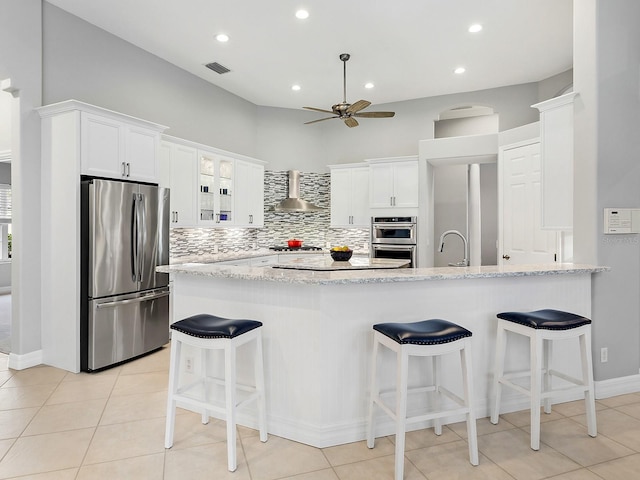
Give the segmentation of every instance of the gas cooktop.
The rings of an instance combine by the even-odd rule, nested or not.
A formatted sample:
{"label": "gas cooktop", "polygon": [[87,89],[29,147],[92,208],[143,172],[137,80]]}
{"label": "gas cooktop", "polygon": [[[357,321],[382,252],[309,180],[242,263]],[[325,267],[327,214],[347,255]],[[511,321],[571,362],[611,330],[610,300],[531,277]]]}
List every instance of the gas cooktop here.
{"label": "gas cooktop", "polygon": [[271,250],[278,251],[322,251],[322,247],[308,246],[295,247],[283,246],[273,246],[268,248]]}

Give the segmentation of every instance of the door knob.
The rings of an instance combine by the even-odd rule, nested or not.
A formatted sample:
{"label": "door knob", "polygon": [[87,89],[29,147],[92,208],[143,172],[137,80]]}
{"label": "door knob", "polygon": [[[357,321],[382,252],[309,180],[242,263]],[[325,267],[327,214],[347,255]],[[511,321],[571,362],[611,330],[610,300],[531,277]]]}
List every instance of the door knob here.
{"label": "door knob", "polygon": [[503,259],[508,260],[510,259],[510,256],[506,254],[502,256]]}

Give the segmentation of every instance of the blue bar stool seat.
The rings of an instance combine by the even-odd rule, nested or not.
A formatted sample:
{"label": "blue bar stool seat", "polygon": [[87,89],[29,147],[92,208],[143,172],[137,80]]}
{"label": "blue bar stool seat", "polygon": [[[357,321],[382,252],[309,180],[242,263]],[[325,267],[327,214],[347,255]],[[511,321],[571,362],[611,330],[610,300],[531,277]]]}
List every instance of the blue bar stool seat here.
{"label": "blue bar stool seat", "polygon": [[[493,401],[491,415],[491,423],[498,424],[502,386],[507,386],[530,397],[531,433],[531,448],[539,451],[540,439],[540,407],[542,401],[545,413],[551,413],[551,399],[559,393],[566,394],[577,393],[584,395],[586,411],[588,434],[594,438],[597,434],[591,344],[591,319],[571,313],[552,309],[546,309],[530,312],[506,312],[497,314],[498,322],[493,389]],[[552,341],[569,338],[579,338],[582,376],[580,380],[551,368],[552,354]],[[523,372],[504,373],[507,332],[523,335],[529,338],[530,348],[530,370]],[[564,388],[553,388],[552,380],[554,376],[572,384]],[[522,377],[530,377],[530,389],[512,381]]]}
{"label": "blue bar stool seat", "polygon": [[[466,418],[470,461],[472,465],[478,465],[476,419],[473,407],[473,384],[471,350],[471,332],[455,323],[439,319],[433,319],[410,323],[385,323],[373,325],[374,336],[371,371],[370,395],[367,434],[367,446],[373,449],[375,440],[374,409],[376,405],[395,421],[395,480],[402,480],[404,467],[405,433],[408,424],[433,420],[436,436],[442,433],[441,419],[464,414]],[[395,394],[395,411],[388,407],[383,400],[384,392],[380,393],[377,376],[378,350],[381,345],[395,352],[397,360],[397,376]],[[463,381],[464,399],[440,385],[440,355],[460,352]],[[408,360],[410,356],[432,357],[433,384],[428,386],[408,389]],[[435,392],[435,411],[407,418],[407,395],[413,392]],[[441,409],[439,398],[441,394],[457,404],[456,408]]]}
{"label": "blue bar stool seat", "polygon": [[[171,448],[173,444],[176,404],[186,408],[190,407],[202,414],[202,424],[208,424],[210,412],[220,414],[226,421],[227,438],[228,470],[235,471],[237,467],[236,444],[236,410],[253,400],[257,402],[259,432],[261,442],[267,441],[262,345],[262,322],[242,319],[236,320],[223,318],[205,314],[198,314],[174,323],[169,327],[172,329],[165,442],[165,448]],[[236,384],[236,351],[238,347],[254,341],[254,365],[255,385],[251,386]],[[200,376],[195,382],[182,386],[180,380],[180,362],[182,345],[188,345],[200,349],[201,355]],[[225,375],[223,379],[213,377],[208,374],[209,354],[213,350],[224,350]],[[211,385],[223,385],[225,390],[225,406],[214,403],[210,398],[210,389]],[[237,389],[250,393],[238,404],[236,397]]]}

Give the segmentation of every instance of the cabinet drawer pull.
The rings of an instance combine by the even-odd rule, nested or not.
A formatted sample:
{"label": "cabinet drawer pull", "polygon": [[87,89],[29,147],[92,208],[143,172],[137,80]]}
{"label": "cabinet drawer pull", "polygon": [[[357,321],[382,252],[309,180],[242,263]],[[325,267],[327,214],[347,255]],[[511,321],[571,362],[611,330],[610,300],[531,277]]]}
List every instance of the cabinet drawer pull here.
{"label": "cabinet drawer pull", "polygon": [[123,177],[126,176],[126,171],[125,162],[122,162],[122,175]]}

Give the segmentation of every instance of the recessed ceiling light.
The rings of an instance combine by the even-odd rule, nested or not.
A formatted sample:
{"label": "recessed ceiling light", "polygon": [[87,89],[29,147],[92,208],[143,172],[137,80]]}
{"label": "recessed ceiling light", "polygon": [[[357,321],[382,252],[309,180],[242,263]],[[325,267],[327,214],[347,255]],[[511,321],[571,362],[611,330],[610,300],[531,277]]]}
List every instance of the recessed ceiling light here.
{"label": "recessed ceiling light", "polygon": [[364,85],[365,88],[368,89],[374,88],[375,85],[373,83],[369,82]]}
{"label": "recessed ceiling light", "polygon": [[301,90],[301,86],[296,84],[295,84],[290,88],[294,91],[298,91]]}
{"label": "recessed ceiling light", "polygon": [[461,74],[465,72],[467,70],[463,67],[457,67],[454,71],[454,73],[459,74]]}
{"label": "recessed ceiling light", "polygon": [[484,27],[480,24],[472,24],[468,29],[469,32],[472,33],[476,33],[480,32],[483,28]]}
{"label": "recessed ceiling light", "polygon": [[295,16],[299,19],[307,19],[309,16],[309,12],[305,10],[301,9],[297,11],[296,10]]}
{"label": "recessed ceiling light", "polygon": [[216,40],[222,43],[224,43],[228,41],[229,39],[228,35],[222,33],[215,36]]}

